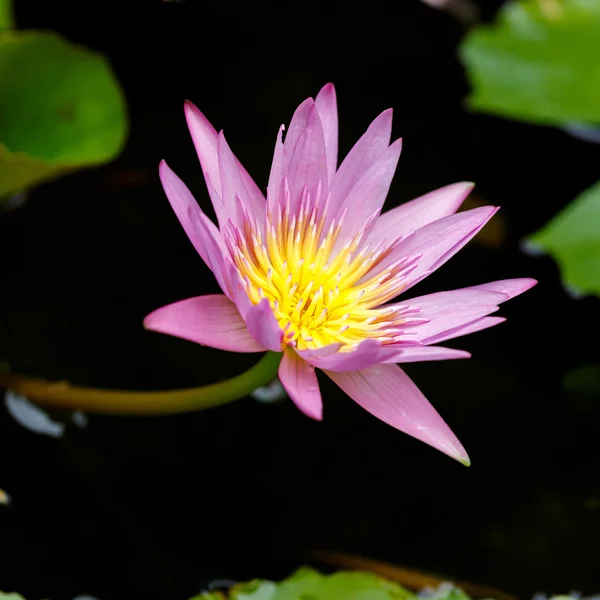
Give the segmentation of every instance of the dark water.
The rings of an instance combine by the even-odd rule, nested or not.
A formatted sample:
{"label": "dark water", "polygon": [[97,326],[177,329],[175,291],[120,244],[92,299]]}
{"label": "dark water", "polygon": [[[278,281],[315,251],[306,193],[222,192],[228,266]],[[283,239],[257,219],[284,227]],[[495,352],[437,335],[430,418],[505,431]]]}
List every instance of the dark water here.
{"label": "dark water", "polygon": [[301,101],[331,79],[337,85],[341,123],[341,150],[344,154],[381,109],[395,108],[394,134],[404,136],[403,157],[387,203],[390,207],[439,186],[464,179],[477,181],[476,194],[487,203],[499,204],[506,234],[500,248],[473,243],[418,288],[422,293],[509,277],[530,276],[541,280],[538,288],[501,307],[509,322],[453,344],[473,352],[471,361],[409,365],[408,371],[463,441],[474,463],[470,470],[370,417],[324,378],[325,422],[308,421],[288,402],[268,407],[250,399],[202,413],[162,418],[91,417],[88,429],[69,428],[63,440],[40,437],[21,428],[2,410],[0,417],[0,485],[13,496],[13,507],[0,510],[0,588],[18,590],[29,598],[66,599],[85,592],[102,599],[186,599],[215,578],[281,577],[315,549],[337,549],[496,586],[526,597],[536,590],[600,592],[600,501],[599,397],[565,390],[562,377],[576,366],[598,363],[598,300],[573,300],[563,292],[553,261],[521,255],[517,244],[600,176],[600,147],[573,140],[562,132],[466,113],[461,106],[468,87],[455,53],[462,29],[449,18],[415,2],[402,1],[390,8],[367,4],[358,12],[339,6],[350,25],[327,18],[317,6],[281,7],[262,21],[257,7],[194,3],[151,3],[136,13],[133,5],[22,3],[16,9],[22,25],[54,28],[109,55],[130,101],[132,132],[127,149],[116,163],[39,187],[25,206],[0,220],[0,251],[3,259],[0,322],[0,354],[16,371],[93,386],[136,389],[166,389],[213,382],[246,369],[254,358],[224,353],[144,331],[140,321],[151,309],[189,296],[217,292],[217,285],[182,232],[164,197],[156,174],[158,161],[165,157],[209,211],[208,199],[182,113],[182,100],[189,96],[228,137],[229,142],[262,187],[266,183],[276,131]]}

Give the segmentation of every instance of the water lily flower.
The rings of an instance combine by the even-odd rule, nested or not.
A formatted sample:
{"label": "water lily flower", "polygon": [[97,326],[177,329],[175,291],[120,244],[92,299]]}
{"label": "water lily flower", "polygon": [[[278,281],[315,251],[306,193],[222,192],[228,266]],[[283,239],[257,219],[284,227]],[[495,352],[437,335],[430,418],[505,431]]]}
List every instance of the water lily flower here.
{"label": "water lily flower", "polygon": [[224,294],[192,297],[158,309],[145,318],[145,328],[232,352],[282,352],[278,375],[289,396],[302,412],[319,421],[322,417],[322,402],[315,367],[321,370],[362,407],[386,423],[469,465],[469,458],[456,436],[397,363],[468,358],[468,352],[439,346],[441,342],[496,325],[505,319],[492,315],[500,304],[535,285],[532,279],[511,279],[397,301],[393,301],[453,257],[485,224],[498,209],[491,206],[456,212],[474,185],[456,182],[380,214],[401,152],[401,139],[390,144],[392,111],[387,110],[377,117],[338,167],[338,119],[335,87],[329,83],[316,96],[303,102],[295,112],[285,135],[283,125],[277,136],[266,197],[231,151],[222,131],[218,133],[192,102],[185,103],[185,114],[218,221],[218,227],[202,211],[186,186],[163,160],[158,171],[167,196],[188,237],[217,280]]}

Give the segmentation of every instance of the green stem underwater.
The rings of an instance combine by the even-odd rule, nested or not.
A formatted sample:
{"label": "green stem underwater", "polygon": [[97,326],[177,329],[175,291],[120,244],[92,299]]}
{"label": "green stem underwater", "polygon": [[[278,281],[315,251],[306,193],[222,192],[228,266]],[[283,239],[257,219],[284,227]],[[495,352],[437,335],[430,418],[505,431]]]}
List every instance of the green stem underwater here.
{"label": "green stem underwater", "polygon": [[245,397],[259,387],[275,379],[282,354],[268,351],[255,365],[246,371],[225,381],[195,388],[147,392],[97,389],[71,385],[67,382],[49,382],[44,380],[6,373],[0,373],[0,386],[14,390],[42,406],[95,413],[133,415],[160,415],[189,412],[219,406]]}

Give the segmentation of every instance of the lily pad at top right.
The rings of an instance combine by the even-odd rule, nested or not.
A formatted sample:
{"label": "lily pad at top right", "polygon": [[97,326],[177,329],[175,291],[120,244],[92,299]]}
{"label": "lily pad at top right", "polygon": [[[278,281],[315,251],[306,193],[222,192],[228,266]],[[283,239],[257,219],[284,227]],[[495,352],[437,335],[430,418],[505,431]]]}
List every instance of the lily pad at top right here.
{"label": "lily pad at top right", "polygon": [[548,125],[564,125],[572,122],[600,124],[600,0],[512,0],[503,5],[493,24],[478,26],[466,35],[460,49],[460,56],[466,67],[472,89],[467,103],[470,109],[510,118]]}

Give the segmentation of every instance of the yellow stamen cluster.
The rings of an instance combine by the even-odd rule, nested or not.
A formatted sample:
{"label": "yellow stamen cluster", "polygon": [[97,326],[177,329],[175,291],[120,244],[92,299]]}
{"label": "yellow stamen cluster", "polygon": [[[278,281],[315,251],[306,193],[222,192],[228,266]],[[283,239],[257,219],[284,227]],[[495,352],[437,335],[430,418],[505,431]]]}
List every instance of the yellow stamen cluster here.
{"label": "yellow stamen cluster", "polygon": [[337,244],[346,213],[326,224],[327,205],[319,206],[305,189],[298,210],[291,210],[289,196],[273,210],[268,210],[262,236],[260,226],[246,212],[242,229],[232,224],[228,242],[232,257],[244,283],[251,302],[257,305],[263,297],[268,299],[276,318],[285,334],[284,343],[302,350],[318,348],[333,343],[343,343],[341,351],[351,351],[357,343],[367,338],[376,338],[382,343],[392,343],[400,332],[402,308],[380,307],[399,294],[407,269],[411,266],[407,260],[400,260],[373,276],[368,273],[390,254],[392,246],[363,244],[369,223],[338,249]]}

